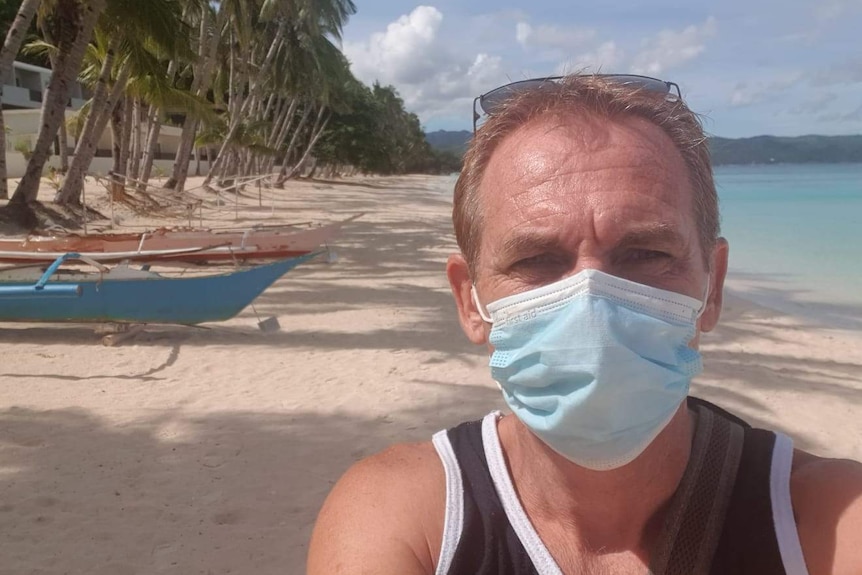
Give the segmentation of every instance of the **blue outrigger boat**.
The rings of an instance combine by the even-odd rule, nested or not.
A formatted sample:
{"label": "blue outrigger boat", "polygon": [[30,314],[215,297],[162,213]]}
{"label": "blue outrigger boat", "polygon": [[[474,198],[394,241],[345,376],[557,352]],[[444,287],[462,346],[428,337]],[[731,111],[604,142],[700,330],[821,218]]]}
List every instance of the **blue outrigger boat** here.
{"label": "blue outrigger boat", "polygon": [[[45,270],[35,269],[41,275],[34,283],[34,267],[7,270],[0,279],[0,321],[130,323],[139,324],[156,323],[189,325],[226,320],[236,315],[272,284],[291,269],[323,252],[314,253],[222,274],[190,277],[167,277],[146,269],[134,269],[124,265],[108,268],[74,253],[66,254],[58,258]],[[80,259],[98,267],[100,271],[93,273],[62,269],[63,264]]]}

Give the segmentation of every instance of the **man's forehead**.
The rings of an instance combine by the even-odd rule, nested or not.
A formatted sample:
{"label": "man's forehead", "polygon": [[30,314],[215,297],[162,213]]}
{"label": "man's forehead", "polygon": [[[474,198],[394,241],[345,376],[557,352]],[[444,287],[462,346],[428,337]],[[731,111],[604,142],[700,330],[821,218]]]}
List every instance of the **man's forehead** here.
{"label": "man's forehead", "polygon": [[[494,242],[532,230],[526,235],[569,233],[558,226],[599,226],[603,234],[619,237],[638,227],[674,226],[676,235],[689,236],[693,216],[691,187],[687,169],[680,153],[662,129],[640,118],[609,120],[552,117],[532,122],[516,130],[501,142],[491,159],[480,187],[480,201],[487,225],[496,220]],[[512,238],[517,243],[527,240]]]}
{"label": "man's forehead", "polygon": [[[625,161],[630,164],[646,163],[653,164],[657,157],[682,164],[682,159],[672,142],[662,129],[642,118],[630,117],[612,119],[574,114],[545,115],[515,129],[501,140],[491,156],[485,175],[505,174],[506,178],[517,177],[521,179],[547,175],[548,163],[558,163],[563,168],[576,168],[581,162],[614,155],[617,150],[624,148],[626,152]],[[606,157],[606,168],[613,168],[613,162],[620,160]]]}

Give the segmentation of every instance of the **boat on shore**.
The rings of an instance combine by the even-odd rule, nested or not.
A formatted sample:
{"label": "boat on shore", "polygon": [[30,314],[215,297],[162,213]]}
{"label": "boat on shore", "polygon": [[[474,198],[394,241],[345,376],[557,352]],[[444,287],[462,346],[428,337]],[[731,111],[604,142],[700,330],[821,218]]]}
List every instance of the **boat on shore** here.
{"label": "boat on shore", "polygon": [[[133,268],[125,264],[108,267],[81,254],[71,253],[58,257],[46,270],[38,266],[19,266],[0,270],[0,322],[52,322],[142,324],[173,324],[190,325],[227,320],[235,316],[271,285],[290,270],[324,252],[316,251],[226,273],[196,276],[170,277],[142,268]],[[99,268],[94,272],[66,269],[67,264],[80,260]]]}
{"label": "boat on shore", "polygon": [[262,228],[225,232],[202,230],[182,231],[159,229],[151,232],[137,233],[75,235],[45,237],[35,236],[24,238],[0,239],[0,263],[17,264],[41,263],[48,264],[68,253],[75,253],[101,263],[117,263],[125,261],[158,263],[167,265],[208,264],[241,264],[270,261],[295,257],[310,253],[325,245],[337,236],[342,226],[364,215],[358,214],[344,220],[319,227],[306,229]]}

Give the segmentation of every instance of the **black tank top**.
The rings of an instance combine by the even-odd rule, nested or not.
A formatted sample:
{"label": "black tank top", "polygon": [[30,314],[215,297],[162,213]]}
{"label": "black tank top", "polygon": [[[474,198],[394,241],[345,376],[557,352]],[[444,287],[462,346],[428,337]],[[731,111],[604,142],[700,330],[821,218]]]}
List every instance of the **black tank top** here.
{"label": "black tank top", "polygon": [[[477,421],[465,423],[435,436],[434,443],[446,470],[447,482],[447,508],[442,550],[437,575],[559,575],[560,570],[540,541],[521,508],[511,484],[496,434],[495,417],[492,423]],[[738,448],[732,475],[724,481],[725,501],[720,515],[724,521],[713,532],[706,559],[701,555],[698,572],[711,575],[807,575],[790,503],[789,478],[793,449],[789,437],[755,428],[720,408],[696,398],[689,398],[689,408],[695,412],[707,410],[709,416],[738,432]],[[667,537],[663,547],[664,560],[655,575],[692,574],[690,560],[704,542],[686,540],[687,533],[698,531],[699,514],[681,512],[674,537]],[[692,500],[714,497],[700,470],[692,473],[692,462],[670,507],[679,499],[682,486],[689,482]],[[706,454],[705,469],[714,451]],[[695,444],[702,418],[698,417]]]}

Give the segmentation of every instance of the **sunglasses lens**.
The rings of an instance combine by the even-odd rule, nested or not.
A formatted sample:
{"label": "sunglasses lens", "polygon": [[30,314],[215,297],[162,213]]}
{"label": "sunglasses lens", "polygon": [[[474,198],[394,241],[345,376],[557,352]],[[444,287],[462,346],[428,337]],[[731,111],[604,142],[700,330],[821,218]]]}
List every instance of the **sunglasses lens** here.
{"label": "sunglasses lens", "polygon": [[[490,116],[500,109],[503,103],[513,97],[541,86],[549,82],[560,81],[561,77],[533,79],[515,82],[495,89],[479,97],[478,102],[485,115]],[[628,86],[662,94],[669,94],[671,87],[670,83],[654,78],[635,75],[626,75],[605,75],[600,77],[621,85]]]}
{"label": "sunglasses lens", "polygon": [[534,89],[552,80],[548,79],[535,79],[515,82],[495,89],[479,97],[479,104],[481,108],[486,115],[493,115],[505,101],[517,95]]}

